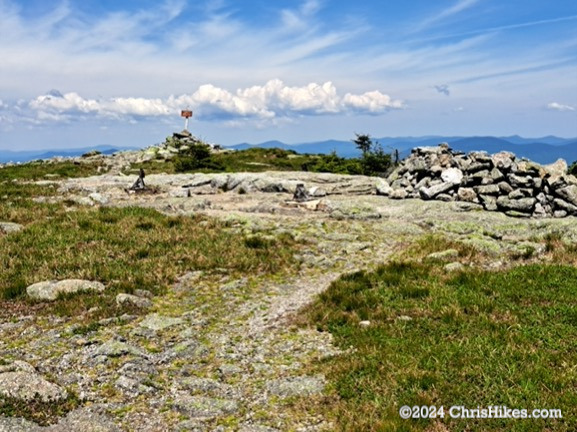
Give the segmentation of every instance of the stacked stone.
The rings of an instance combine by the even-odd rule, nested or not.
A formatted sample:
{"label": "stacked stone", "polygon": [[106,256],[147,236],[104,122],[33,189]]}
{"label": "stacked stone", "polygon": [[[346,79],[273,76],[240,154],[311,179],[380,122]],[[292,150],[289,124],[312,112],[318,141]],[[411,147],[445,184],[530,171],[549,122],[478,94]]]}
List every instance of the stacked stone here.
{"label": "stacked stone", "polygon": [[503,212],[511,216],[538,217],[564,217],[568,215],[577,215],[577,178],[567,174],[567,163],[561,159],[550,165],[543,166],[525,159],[519,159],[511,152],[502,152],[490,155],[486,152],[472,152],[468,154],[453,151],[444,143],[436,147],[421,147],[413,149],[411,155],[401,163],[377,189],[377,193],[394,199],[419,198],[426,200],[462,201],[480,204],[487,210]]}

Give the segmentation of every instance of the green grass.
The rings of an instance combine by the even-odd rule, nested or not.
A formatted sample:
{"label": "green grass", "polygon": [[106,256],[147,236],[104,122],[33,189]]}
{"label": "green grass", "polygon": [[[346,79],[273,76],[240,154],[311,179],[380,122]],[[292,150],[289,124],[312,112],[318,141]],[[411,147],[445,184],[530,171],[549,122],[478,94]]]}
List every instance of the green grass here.
{"label": "green grass", "polygon": [[[370,273],[360,272],[341,277],[306,310],[306,319],[321,330],[330,331],[343,349],[354,349],[318,366],[328,374],[338,400],[330,409],[339,431],[501,431],[560,431],[577,430],[577,395],[575,391],[577,384],[577,268],[563,265],[528,265],[501,272],[473,270],[448,276],[434,263],[392,262]],[[397,411],[402,406],[444,406],[447,414],[450,405],[461,405],[470,408],[504,405],[510,408],[530,409],[539,408],[562,409],[563,420],[468,419],[462,420],[448,418],[433,420],[402,420]],[[367,328],[358,324],[364,319],[372,323]]]}
{"label": "green grass", "polygon": [[335,155],[323,155],[299,154],[291,150],[256,148],[238,151],[234,151],[211,154],[209,158],[205,159],[200,162],[196,161],[185,155],[181,155],[161,163],[154,160],[133,166],[127,174],[135,174],[141,166],[147,173],[166,173],[170,174],[178,172],[202,172],[206,173],[225,172],[253,172],[276,171],[297,171],[328,172],[344,174],[362,174],[362,166],[359,159],[349,159],[341,158]]}
{"label": "green grass", "polygon": [[98,165],[88,163],[76,163],[68,161],[60,162],[34,161],[29,163],[10,166],[6,166],[0,169],[0,182],[14,180],[39,180],[84,177],[97,174]]}
{"label": "green grass", "polygon": [[33,182],[37,180],[56,180],[71,177],[81,177],[97,174],[98,166],[93,164],[77,164],[70,162],[49,163],[45,162],[31,162],[26,164],[4,167],[0,169],[0,221],[7,221],[25,224],[51,217],[63,209],[63,204],[47,204],[34,202],[33,198],[41,196],[48,198],[57,194],[57,186],[53,184],[38,184]]}
{"label": "green grass", "polygon": [[296,245],[290,237],[284,236],[277,239],[247,237],[229,232],[225,223],[202,217],[169,217],[150,209],[136,208],[102,208],[97,209],[81,209],[71,212],[56,212],[51,218],[30,224],[23,231],[0,238],[0,299],[24,300],[26,286],[39,281],[75,278],[102,281],[107,287],[105,295],[87,294],[63,298],[52,307],[53,311],[65,315],[75,315],[96,306],[106,314],[115,313],[114,296],[120,292],[131,292],[135,289],[147,289],[156,294],[162,294],[170,284],[187,271],[223,269],[231,274],[240,273],[253,274],[283,272],[296,266],[292,253]]}
{"label": "green grass", "polygon": [[69,392],[69,396],[64,400],[56,402],[44,402],[38,396],[29,401],[25,401],[10,397],[0,396],[0,415],[7,417],[20,417],[36,423],[41,426],[45,426],[57,423],[60,418],[66,416],[67,413],[79,407],[82,404],[76,395]]}

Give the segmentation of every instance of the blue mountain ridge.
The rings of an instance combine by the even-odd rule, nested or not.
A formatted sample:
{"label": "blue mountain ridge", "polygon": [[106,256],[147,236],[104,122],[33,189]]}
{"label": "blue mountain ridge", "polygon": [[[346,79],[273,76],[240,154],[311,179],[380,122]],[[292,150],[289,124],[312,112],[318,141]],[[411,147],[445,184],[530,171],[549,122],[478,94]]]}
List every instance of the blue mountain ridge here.
{"label": "blue mountain ridge", "polygon": [[[378,142],[386,152],[399,151],[401,157],[406,157],[412,148],[423,146],[434,146],[442,142],[447,142],[453,150],[466,152],[475,151],[485,151],[491,154],[501,151],[510,151],[519,157],[523,157],[544,164],[551,163],[560,158],[565,159],[569,164],[577,160],[577,138],[568,139],[551,136],[539,138],[525,138],[518,136],[500,138],[494,137],[428,136],[426,137],[395,137],[373,138],[373,142]],[[266,148],[278,148],[311,154],[327,154],[333,152],[342,157],[357,157],[361,154],[352,141],[329,140],[316,142],[293,144],[287,144],[277,141],[270,141],[253,145],[245,143],[226,147],[231,149]]]}
{"label": "blue mountain ridge", "polygon": [[[517,135],[506,137],[492,137],[434,136],[416,137],[389,137],[373,138],[373,142],[378,142],[386,152],[399,151],[401,157],[406,157],[412,148],[422,146],[434,146],[442,142],[447,142],[454,150],[466,152],[475,151],[485,151],[489,153],[495,153],[501,151],[510,151],[519,157],[523,157],[544,164],[551,163],[560,158],[565,159],[569,164],[577,160],[577,138],[561,138],[553,136],[549,136],[538,138],[524,138]],[[224,147],[230,149],[242,150],[252,148],[278,148],[295,151],[302,154],[328,154],[334,151],[339,156],[348,158],[360,156],[360,152],[351,140],[332,140],[287,144],[276,140],[263,142],[259,144],[242,143]],[[0,163],[13,162],[24,162],[40,159],[47,159],[58,156],[72,157],[79,156],[92,150],[97,150],[105,154],[110,154],[123,150],[135,150],[135,147],[101,145],[101,146],[66,149],[49,149],[30,151],[12,151],[0,149]]]}

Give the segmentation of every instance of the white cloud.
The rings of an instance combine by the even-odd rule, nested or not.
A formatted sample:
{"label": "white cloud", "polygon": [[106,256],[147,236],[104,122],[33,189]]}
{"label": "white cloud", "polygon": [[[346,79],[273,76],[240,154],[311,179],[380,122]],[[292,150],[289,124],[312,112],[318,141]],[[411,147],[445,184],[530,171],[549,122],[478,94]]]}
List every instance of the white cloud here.
{"label": "white cloud", "polygon": [[378,91],[372,91],[361,94],[363,95],[346,94],[343,100],[343,105],[346,107],[358,112],[374,114],[379,114],[392,109],[400,109],[404,108],[404,103],[399,100],[392,100],[389,96]]}
{"label": "white cloud", "polygon": [[393,109],[400,109],[404,107],[402,100],[394,100],[389,96],[378,91],[367,92],[359,95],[348,93],[343,97],[339,96],[336,88],[330,81],[321,85],[313,83],[300,87],[286,86],[280,79],[269,80],[264,86],[254,86],[238,90],[234,93],[210,84],[200,86],[194,93],[177,96],[171,96],[165,99],[155,98],[113,98],[101,100],[84,98],[75,92],[62,94],[53,90],[30,101],[29,106],[37,114],[36,119],[43,120],[63,121],[74,115],[90,115],[115,118],[136,116],[153,117],[176,115],[182,108],[191,107],[200,119],[209,120],[237,120],[245,118],[263,120],[289,118],[304,115],[317,115],[340,114],[350,112],[369,114],[382,114]]}
{"label": "white cloud", "polygon": [[576,108],[570,105],[562,104],[556,102],[552,102],[547,105],[547,109],[551,110],[564,112],[569,111],[574,111],[577,109]]}

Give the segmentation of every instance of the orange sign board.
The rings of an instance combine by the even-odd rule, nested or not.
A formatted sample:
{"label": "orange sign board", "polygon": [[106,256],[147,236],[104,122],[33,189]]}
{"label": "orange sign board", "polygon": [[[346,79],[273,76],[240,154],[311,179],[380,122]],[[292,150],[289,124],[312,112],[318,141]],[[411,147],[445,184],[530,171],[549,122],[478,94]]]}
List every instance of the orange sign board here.
{"label": "orange sign board", "polygon": [[181,113],[181,117],[189,118],[193,116],[193,112],[190,110],[182,110]]}

